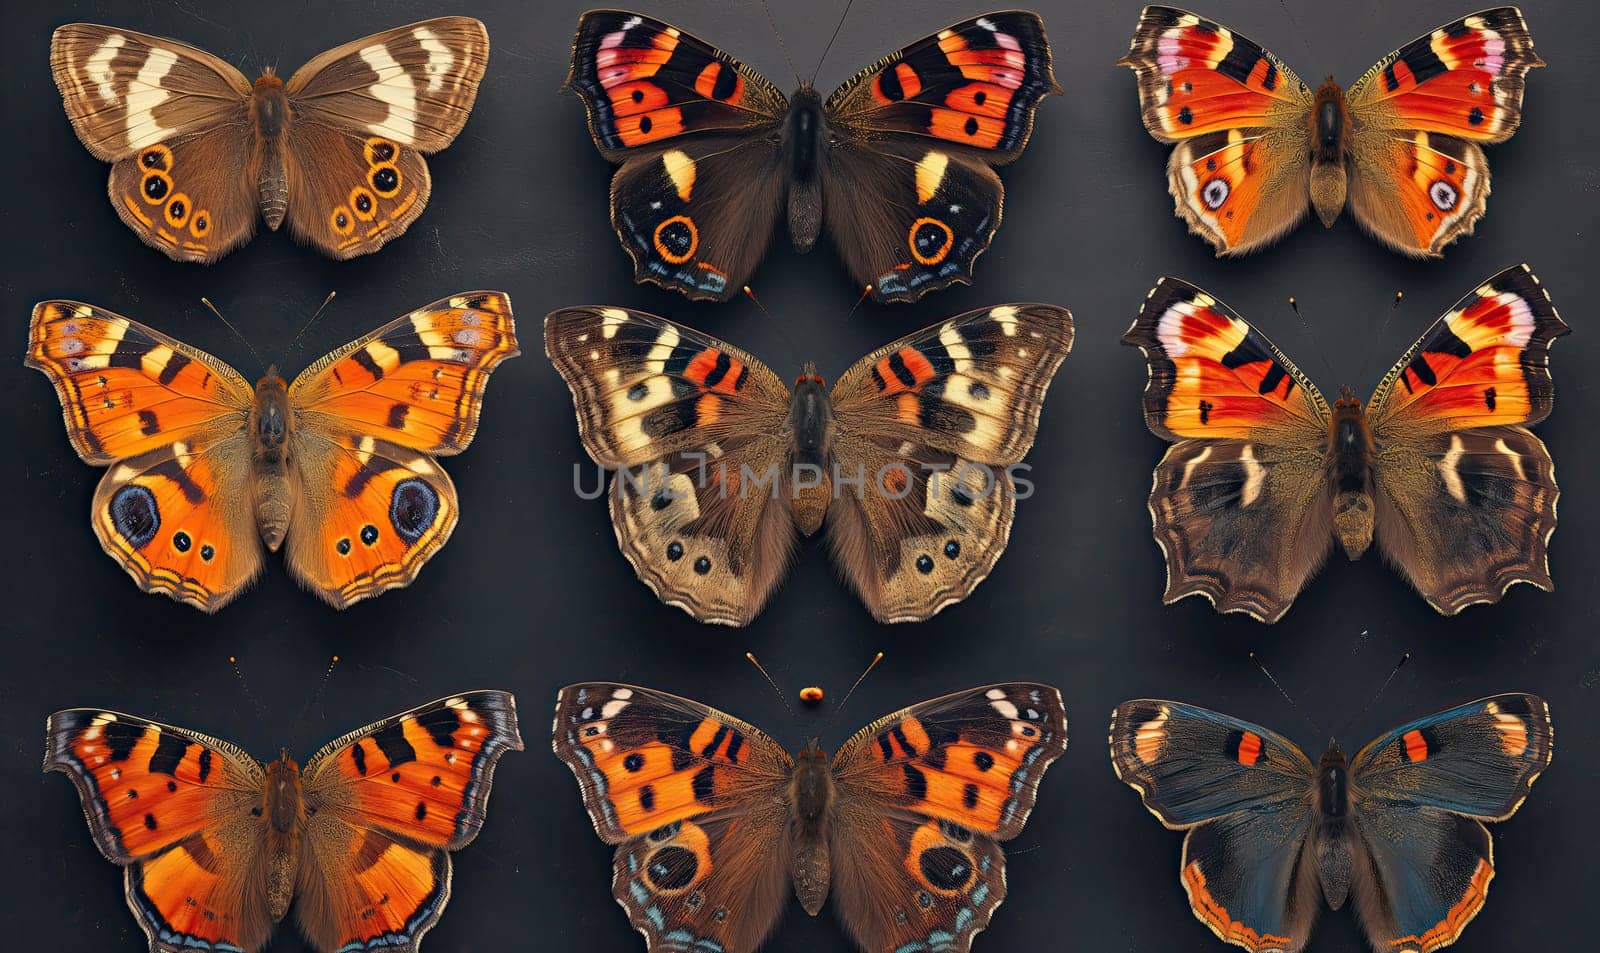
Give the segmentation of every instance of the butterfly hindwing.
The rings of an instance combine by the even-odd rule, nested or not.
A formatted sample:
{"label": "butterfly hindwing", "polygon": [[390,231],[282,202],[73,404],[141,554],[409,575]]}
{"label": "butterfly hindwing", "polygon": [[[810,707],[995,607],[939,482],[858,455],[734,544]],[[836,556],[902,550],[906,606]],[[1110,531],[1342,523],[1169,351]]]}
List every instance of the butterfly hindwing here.
{"label": "butterfly hindwing", "polygon": [[123,714],[76,708],[53,714],[47,723],[45,769],[65,772],[76,786],[97,845],[107,859],[126,868],[126,898],[157,953],[224,948],[253,950],[264,944],[271,930],[265,901],[249,872],[248,857],[261,846],[260,832],[250,811],[259,804],[263,778],[259,764],[238,748],[202,735]]}

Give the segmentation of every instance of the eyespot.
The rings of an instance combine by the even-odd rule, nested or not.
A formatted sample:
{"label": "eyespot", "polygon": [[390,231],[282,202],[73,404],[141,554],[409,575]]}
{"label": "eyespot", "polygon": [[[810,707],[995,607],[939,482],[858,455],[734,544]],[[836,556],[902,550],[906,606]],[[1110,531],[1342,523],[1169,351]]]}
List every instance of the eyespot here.
{"label": "eyespot", "polygon": [[172,167],[172,154],[170,149],[163,145],[158,144],[141,151],[138,160],[141,167],[146,170],[170,171]]}
{"label": "eyespot", "polygon": [[147,173],[142,180],[140,190],[143,197],[146,202],[154,205],[163,203],[172,189],[172,178],[163,171],[154,170]]}
{"label": "eyespot", "polygon": [[1226,180],[1220,177],[1212,179],[1206,183],[1202,190],[1201,196],[1204,203],[1209,210],[1215,211],[1221,207],[1226,201],[1231,192],[1231,188]]}
{"label": "eyespot", "polygon": [[953,245],[954,237],[952,229],[944,223],[931,217],[922,217],[913,222],[908,233],[908,243],[912,257],[918,262],[928,266],[937,265],[945,259]]}
{"label": "eyespot", "polygon": [[204,238],[211,231],[211,217],[208,209],[201,209],[193,214],[189,222],[189,229],[192,235],[197,238]]}
{"label": "eyespot", "polygon": [[402,179],[401,173],[393,163],[380,163],[372,167],[369,171],[368,181],[377,195],[386,198],[390,198],[398,194],[400,190]]}
{"label": "eyespot", "polygon": [[414,544],[435,521],[439,511],[439,498],[434,489],[421,480],[412,478],[401,481],[395,487],[391,496],[390,521],[395,530],[406,543]]}
{"label": "eyespot", "polygon": [[394,159],[398,152],[398,145],[391,140],[381,137],[371,137],[364,142],[364,156],[369,166],[389,162]]}
{"label": "eyespot", "polygon": [[1452,184],[1444,180],[1437,180],[1429,187],[1429,198],[1440,211],[1449,212],[1455,208],[1459,199],[1459,194]]}
{"label": "eyespot", "polygon": [[357,218],[363,221],[370,221],[376,216],[376,206],[375,199],[371,191],[363,187],[358,186],[349,193],[349,205]]}
{"label": "eyespot", "polygon": [[671,264],[682,264],[692,259],[698,247],[698,230],[691,218],[682,214],[669,217],[656,227],[653,238],[654,247],[664,260]]}
{"label": "eyespot", "polygon": [[189,197],[183,192],[172,193],[163,211],[166,222],[174,228],[181,228],[187,223],[192,209]]}
{"label": "eyespot", "polygon": [[161,523],[158,504],[152,492],[145,487],[137,484],[131,484],[121,488],[113,495],[108,508],[111,521],[117,532],[135,549],[142,548],[153,539]]}
{"label": "eyespot", "polygon": [[354,231],[355,223],[348,209],[341,205],[332,212],[329,220],[330,226],[336,234],[343,236],[349,235]]}

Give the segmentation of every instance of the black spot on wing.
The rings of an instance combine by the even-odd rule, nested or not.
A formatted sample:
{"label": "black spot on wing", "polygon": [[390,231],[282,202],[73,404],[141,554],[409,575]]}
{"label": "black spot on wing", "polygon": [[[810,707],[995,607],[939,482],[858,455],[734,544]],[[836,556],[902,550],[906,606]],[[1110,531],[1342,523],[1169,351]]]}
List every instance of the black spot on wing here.
{"label": "black spot on wing", "polygon": [[417,722],[428,734],[433,743],[442,748],[453,748],[455,744],[455,734],[460,728],[461,720],[457,710],[449,706],[444,706],[418,716]]}
{"label": "black spot on wing", "polygon": [[397,721],[372,735],[371,739],[379,748],[391,768],[417,760],[415,749],[405,736],[402,723]]}
{"label": "black spot on wing", "polygon": [[150,469],[148,473],[168,479],[178,486],[186,501],[192,504],[199,504],[207,498],[202,488],[190,478],[187,472],[176,459],[168,459]]}
{"label": "black spot on wing", "polygon": [[180,353],[173,352],[163,367],[158,377],[158,382],[164,386],[169,386],[182,370],[192,362],[190,358]]}
{"label": "black spot on wing", "polygon": [[151,757],[147,769],[153,773],[164,774],[175,777],[177,769],[190,745],[189,742],[171,733],[163,731],[159,736],[156,750]]}

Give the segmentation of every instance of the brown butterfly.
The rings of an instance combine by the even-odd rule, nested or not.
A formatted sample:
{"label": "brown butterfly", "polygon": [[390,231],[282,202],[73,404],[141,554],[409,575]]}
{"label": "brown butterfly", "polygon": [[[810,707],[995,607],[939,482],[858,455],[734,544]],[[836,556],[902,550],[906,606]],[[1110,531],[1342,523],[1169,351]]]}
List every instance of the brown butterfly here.
{"label": "brown butterfly", "polygon": [[465,125],[486,65],[490,45],[484,24],[473,18],[445,17],[400,27],[324,52],[283,82],[269,66],[252,85],[241,72],[212,54],[177,41],[94,24],[68,24],[57,29],[52,40],[52,71],[76,133],[93,155],[113,164],[108,193],[118,214],[143,240],[175,260],[212,263],[253,236],[258,213],[274,231],[286,220],[294,236],[341,260],[368,254],[404,232],[426,205],[432,186],[423,154],[446,148]]}
{"label": "brown butterfly", "polygon": [[752,953],[778,924],[790,887],[808,914],[817,915],[831,893],[839,917],[858,946],[869,953],[965,953],[1006,896],[1005,856],[1000,843],[1018,836],[1031,813],[1044,772],[1067,747],[1067,724],[1060,692],[1046,684],[1016,683],[974,688],[918,704],[877,720],[850,739],[830,760],[814,739],[794,757],[755,727],[697,702],[649,689],[610,683],[568,685],[558,696],[552,748],[575,774],[596,833],[615,846],[613,893],[651,950],[690,953]]}
{"label": "brown butterfly", "polygon": [[756,616],[784,576],[797,530],[810,537],[826,520],[837,565],[881,622],[919,621],[964,598],[986,577],[1006,547],[1019,493],[1014,473],[1033,443],[1046,390],[1073,343],[1073,322],[1067,309],[1039,303],[982,308],[931,326],[867,354],[828,390],[809,364],[791,389],[760,361],[730,345],[653,315],[608,306],[563,309],[546,316],[545,351],[572,389],[583,444],[596,464],[619,471],[612,483],[611,514],[620,546],[642,580],[662,599],[705,622],[744,626]]}
{"label": "brown butterfly", "polygon": [[106,859],[125,868],[125,896],[154,953],[253,953],[262,949],[293,903],[300,929],[318,953],[414,952],[442,914],[451,892],[451,853],[470,844],[485,822],[494,769],[504,752],[522,750],[513,695],[499,691],[477,691],[444,698],[333,740],[301,767],[286,754],[266,765],[233,745],[189,730],[95,708],[58,711],[47,722],[45,770],[65,773],[76,786],[95,842]]}

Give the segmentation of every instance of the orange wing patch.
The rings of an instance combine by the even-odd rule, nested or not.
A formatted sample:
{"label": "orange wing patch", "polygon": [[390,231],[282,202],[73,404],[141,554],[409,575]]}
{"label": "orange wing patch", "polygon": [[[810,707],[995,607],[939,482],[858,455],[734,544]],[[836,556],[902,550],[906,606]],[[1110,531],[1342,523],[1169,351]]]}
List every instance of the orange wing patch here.
{"label": "orange wing patch", "polygon": [[27,365],[45,373],[55,385],[72,445],[86,462],[101,465],[154,450],[209,426],[241,427],[252,397],[249,383],[225,364],[126,318],[78,302],[46,300],[33,309]]}
{"label": "orange wing patch", "polygon": [[[635,147],[680,134],[684,130],[682,108],[671,105],[667,90],[651,80],[670,59],[678,45],[680,33],[674,27],[651,32],[645,45],[634,45],[631,41],[639,38],[630,30],[621,30],[607,35],[599,44],[594,63],[601,86],[612,104],[614,132],[626,147]],[[703,71],[697,84],[706,77]]]}
{"label": "orange wing patch", "polygon": [[1266,181],[1257,153],[1261,140],[1246,137],[1235,128],[1189,144],[1186,163],[1178,157],[1185,155],[1182,146],[1174,155],[1174,165],[1189,208],[1224,238],[1226,247],[1231,248],[1241,244],[1250,221],[1261,202]]}
{"label": "orange wing patch", "polygon": [[467,447],[476,431],[488,378],[500,362],[520,354],[509,297],[497,292],[474,292],[434,302],[321,359],[299,375],[290,389],[291,403],[308,416],[323,418],[333,433],[355,432],[435,455],[453,454]]}
{"label": "orange wing patch", "polygon": [[1532,423],[1544,419],[1553,404],[1553,391],[1548,370],[1548,351],[1553,340],[1571,330],[1560,318],[1543,288],[1525,265],[1507,269],[1470,293],[1442,318],[1395,364],[1370,401],[1372,419],[1379,423],[1398,415],[1468,427]]}
{"label": "orange wing patch", "polygon": [[1147,422],[1162,437],[1249,438],[1260,430],[1310,425],[1322,434],[1329,411],[1321,395],[1270,341],[1210,295],[1177,279],[1165,278],[1152,290],[1138,319],[1124,336],[1124,342],[1141,347],[1149,361],[1151,377],[1145,399]]}
{"label": "orange wing patch", "polygon": [[236,911],[238,899],[229,895],[222,870],[224,852],[220,841],[202,832],[141,863],[131,872],[130,885],[131,902],[143,921],[161,923],[163,939],[179,935],[187,945],[212,944],[218,949],[253,949],[267,938],[246,936]]}

